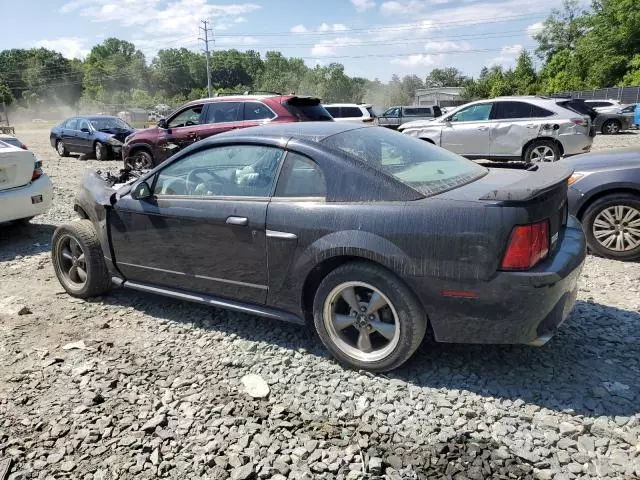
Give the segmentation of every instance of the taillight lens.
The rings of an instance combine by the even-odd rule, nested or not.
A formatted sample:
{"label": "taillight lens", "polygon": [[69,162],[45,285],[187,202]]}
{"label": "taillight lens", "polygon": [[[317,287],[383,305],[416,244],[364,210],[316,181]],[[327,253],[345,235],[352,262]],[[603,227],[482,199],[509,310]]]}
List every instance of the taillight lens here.
{"label": "taillight lens", "polygon": [[32,181],[37,179],[41,177],[43,173],[42,168],[42,163],[39,159],[38,161],[36,161],[34,165],[34,169],[32,175]]}
{"label": "taillight lens", "polygon": [[584,127],[588,126],[588,119],[583,117],[584,118],[572,118],[571,121],[576,125],[580,126],[584,126]]}
{"label": "taillight lens", "polygon": [[525,270],[531,268],[546,257],[549,251],[549,222],[546,220],[534,224],[528,225],[516,226],[513,230],[502,263],[502,270]]}

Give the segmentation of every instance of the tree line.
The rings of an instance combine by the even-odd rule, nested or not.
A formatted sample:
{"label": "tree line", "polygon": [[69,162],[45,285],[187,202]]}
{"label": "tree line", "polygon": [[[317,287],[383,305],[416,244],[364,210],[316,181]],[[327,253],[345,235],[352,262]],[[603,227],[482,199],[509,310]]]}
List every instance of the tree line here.
{"label": "tree line", "polygon": [[[602,87],[640,84],[640,2],[636,0],[594,0],[588,11],[582,9],[578,0],[565,0],[562,9],[554,10],[532,37],[539,43],[535,53],[542,63],[539,69],[534,68],[532,52],[521,51],[514,68],[506,69],[500,66],[484,67],[477,78],[467,77],[454,67],[434,69],[423,78],[417,75],[393,76],[389,82],[349,76],[340,62],[310,67],[300,58],[289,58],[276,51],[269,51],[262,57],[258,51],[219,50],[211,53],[211,81],[217,93],[243,92],[249,90],[315,95],[327,102],[368,102],[378,106],[413,104],[416,89],[427,87],[458,86],[463,88],[463,97],[468,100],[502,95],[548,93]],[[176,105],[188,100],[206,96],[206,60],[204,54],[184,48],[160,49],[150,63],[132,42],[110,37],[93,48],[84,60],[64,58],[60,53],[42,48],[0,50],[0,101],[29,109],[52,104],[75,106],[84,104],[123,105],[151,108],[162,103]]]}

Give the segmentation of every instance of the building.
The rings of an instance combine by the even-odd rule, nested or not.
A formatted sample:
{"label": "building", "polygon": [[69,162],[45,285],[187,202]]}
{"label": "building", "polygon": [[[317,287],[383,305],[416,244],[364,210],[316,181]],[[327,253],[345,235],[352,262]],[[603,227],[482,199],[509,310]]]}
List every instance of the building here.
{"label": "building", "polygon": [[468,102],[461,98],[462,87],[431,87],[433,88],[420,89],[416,90],[415,98],[414,102],[416,106],[422,106],[437,105],[443,107],[449,107],[461,105]]}
{"label": "building", "polygon": [[135,122],[148,122],[148,113],[146,110],[139,108],[128,108],[128,109],[118,112],[117,116],[123,120],[130,123]]}

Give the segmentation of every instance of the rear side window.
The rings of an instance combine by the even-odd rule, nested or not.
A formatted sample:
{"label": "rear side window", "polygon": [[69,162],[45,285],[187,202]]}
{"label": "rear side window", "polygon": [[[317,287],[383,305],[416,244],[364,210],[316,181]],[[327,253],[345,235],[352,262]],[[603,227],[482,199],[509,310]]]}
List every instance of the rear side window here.
{"label": "rear side window", "polygon": [[289,152],[286,157],[284,165],[280,174],[275,196],[278,197],[326,197],[326,185],[323,173],[319,166],[314,162],[306,157],[295,153]]}
{"label": "rear side window", "polygon": [[4,142],[10,145],[17,147],[21,147],[22,144],[21,143],[17,138],[2,138],[1,140],[0,138],[0,142]]}
{"label": "rear side window", "polygon": [[77,118],[73,118],[69,120],[68,120],[65,125],[65,128],[73,130],[77,130],[78,124],[78,120]]}
{"label": "rear side window", "polygon": [[293,97],[283,102],[283,105],[290,114],[297,119],[303,121],[333,121],[333,117],[329,113],[320,103],[320,100],[316,98]]}
{"label": "rear side window", "polygon": [[497,102],[493,118],[496,119],[509,119],[532,118],[553,116],[553,112],[547,110],[538,106],[524,102],[512,102],[509,101],[505,102]]}
{"label": "rear side window", "polygon": [[432,111],[430,107],[425,107],[427,108],[405,108],[403,114],[406,116],[432,116]]}
{"label": "rear side window", "polygon": [[275,118],[275,114],[267,107],[263,104],[258,102],[245,102],[244,107],[244,120],[263,120]]}
{"label": "rear side window", "polygon": [[340,107],[334,107],[326,107],[325,108],[333,118],[341,118],[340,111]]}
{"label": "rear side window", "polygon": [[606,107],[611,106],[614,104],[613,103],[605,101],[588,101],[584,103],[586,103],[590,106],[595,108],[600,107]]}
{"label": "rear side window", "polygon": [[360,108],[356,107],[341,107],[341,115],[344,117],[361,117],[364,115],[363,114]]}
{"label": "rear side window", "polygon": [[212,124],[215,123],[224,123],[241,121],[243,116],[243,102],[215,102],[209,104],[206,116],[206,123]]}

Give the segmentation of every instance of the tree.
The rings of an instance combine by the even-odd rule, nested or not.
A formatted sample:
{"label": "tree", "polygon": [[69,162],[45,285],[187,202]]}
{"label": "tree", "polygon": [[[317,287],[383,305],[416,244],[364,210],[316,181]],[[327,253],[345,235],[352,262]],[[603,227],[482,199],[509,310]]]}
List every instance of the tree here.
{"label": "tree", "polygon": [[467,79],[456,67],[447,67],[442,69],[438,68],[432,70],[426,78],[425,83],[425,87],[461,87]]}
{"label": "tree", "polygon": [[206,85],[206,59],[203,55],[184,48],[174,49],[163,49],[158,52],[151,65],[151,74],[153,91],[161,91],[167,96],[172,97],[176,95],[186,95],[194,88]]}
{"label": "tree", "polygon": [[516,67],[513,73],[516,93],[520,95],[528,95],[536,93],[537,86],[536,84],[537,76],[533,66],[533,62],[529,53],[524,49],[520,54],[517,60]]}
{"label": "tree", "polygon": [[586,28],[585,13],[580,6],[579,0],[564,0],[562,10],[553,9],[550,16],[543,22],[542,27],[538,32],[534,33],[533,38],[539,43],[535,53],[541,58],[547,61],[556,53],[562,50],[570,50],[574,49],[578,40],[584,35]]}
{"label": "tree", "polygon": [[3,104],[9,105],[13,102],[14,98],[11,91],[8,86],[3,83],[0,82],[0,103],[5,103]]}

